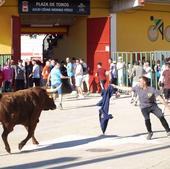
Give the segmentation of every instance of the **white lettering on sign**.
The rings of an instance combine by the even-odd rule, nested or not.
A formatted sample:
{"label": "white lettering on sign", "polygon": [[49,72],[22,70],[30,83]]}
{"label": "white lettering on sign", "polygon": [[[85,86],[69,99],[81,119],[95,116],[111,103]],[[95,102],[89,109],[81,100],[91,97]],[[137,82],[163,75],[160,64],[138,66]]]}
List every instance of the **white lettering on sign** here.
{"label": "white lettering on sign", "polygon": [[36,6],[39,7],[44,7],[49,6],[49,3],[47,2],[36,2]]}
{"label": "white lettering on sign", "polygon": [[56,3],[56,7],[69,7],[69,3]]}
{"label": "white lettering on sign", "polygon": [[65,8],[64,11],[67,12],[73,12],[73,9],[67,8]]}
{"label": "white lettering on sign", "polygon": [[55,3],[50,2],[49,5],[51,7],[55,7]]}
{"label": "white lettering on sign", "polygon": [[69,7],[69,3],[61,3],[47,2],[36,2],[35,6],[36,5],[38,7]]}
{"label": "white lettering on sign", "polygon": [[63,12],[63,8],[52,8],[51,11],[56,12]]}

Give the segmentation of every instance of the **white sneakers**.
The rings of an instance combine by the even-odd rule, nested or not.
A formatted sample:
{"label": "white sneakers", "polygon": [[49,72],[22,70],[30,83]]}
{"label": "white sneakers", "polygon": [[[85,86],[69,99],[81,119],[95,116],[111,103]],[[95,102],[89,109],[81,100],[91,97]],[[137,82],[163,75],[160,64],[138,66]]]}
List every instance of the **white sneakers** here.
{"label": "white sneakers", "polygon": [[85,98],[84,95],[80,95],[79,94],[78,99],[84,99]]}

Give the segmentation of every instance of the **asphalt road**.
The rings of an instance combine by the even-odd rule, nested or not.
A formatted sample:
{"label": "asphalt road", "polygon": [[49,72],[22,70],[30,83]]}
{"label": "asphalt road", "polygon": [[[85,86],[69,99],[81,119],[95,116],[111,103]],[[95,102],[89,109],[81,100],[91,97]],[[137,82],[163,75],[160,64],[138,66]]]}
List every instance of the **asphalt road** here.
{"label": "asphalt road", "polygon": [[[109,122],[106,134],[103,136],[99,126],[98,111],[99,107],[95,104],[100,100],[100,96],[97,94],[92,94],[81,101],[70,95],[65,95],[63,101],[63,110],[43,111],[36,129],[35,135],[40,143],[38,146],[32,144],[30,140],[20,152],[18,149],[18,144],[27,134],[23,126],[16,126],[13,132],[10,134],[8,139],[10,144],[12,153],[10,154],[6,153],[2,139],[0,139],[0,168],[7,169],[20,169],[37,168],[42,169],[46,168],[53,169],[170,169],[170,138],[167,137],[165,132],[159,121],[155,116],[151,116],[151,119],[154,132],[153,139],[149,141],[146,138],[146,132],[143,118],[138,107],[131,105],[129,96],[122,96],[118,99],[112,98],[110,105],[110,112],[115,117]],[[167,109],[165,112],[165,116],[170,124],[170,113]],[[2,126],[0,126],[0,133],[2,133]]]}

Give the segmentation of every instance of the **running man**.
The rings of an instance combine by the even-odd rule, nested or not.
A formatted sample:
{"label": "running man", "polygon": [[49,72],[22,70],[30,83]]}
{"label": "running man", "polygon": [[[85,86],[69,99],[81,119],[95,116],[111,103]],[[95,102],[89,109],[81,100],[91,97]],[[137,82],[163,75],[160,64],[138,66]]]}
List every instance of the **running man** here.
{"label": "running man", "polygon": [[63,109],[62,104],[62,99],[63,97],[62,92],[63,94],[62,89],[62,79],[66,79],[70,77],[64,76],[62,75],[60,69],[60,64],[57,62],[51,71],[48,77],[47,81],[47,85],[50,85],[50,80],[51,82],[51,88],[58,88],[57,93],[58,91],[59,99],[59,103],[58,107],[59,109]]}
{"label": "running man", "polygon": [[168,124],[163,114],[161,109],[158,106],[156,102],[156,98],[163,104],[170,109],[165,101],[160,95],[158,91],[154,88],[149,86],[149,82],[147,77],[143,76],[142,75],[139,79],[139,85],[137,85],[134,87],[120,87],[112,84],[115,88],[126,91],[132,91],[138,94],[139,98],[140,105],[141,111],[144,117],[145,121],[146,128],[148,132],[147,139],[150,140],[152,139],[153,133],[150,120],[150,113],[152,113],[159,118],[160,121],[162,125],[165,129],[167,133],[167,136],[170,136],[170,129]]}

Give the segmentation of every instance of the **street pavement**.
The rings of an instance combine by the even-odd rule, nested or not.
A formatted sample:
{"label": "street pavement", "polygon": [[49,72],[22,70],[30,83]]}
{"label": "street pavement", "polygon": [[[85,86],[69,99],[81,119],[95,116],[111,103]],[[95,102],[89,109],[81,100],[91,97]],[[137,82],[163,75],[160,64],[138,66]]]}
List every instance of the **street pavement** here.
{"label": "street pavement", "polygon": [[[152,125],[154,132],[153,139],[149,141],[146,138],[146,132],[143,118],[138,106],[130,105],[130,96],[124,95],[117,99],[113,97],[111,98],[110,107],[110,113],[115,117],[110,120],[105,135],[102,134],[99,124],[98,109],[100,108],[95,105],[101,98],[99,94],[91,94],[80,100],[71,95],[65,94],[63,100],[63,110],[43,111],[36,129],[35,135],[40,144],[38,145],[32,145],[31,139],[20,152],[18,149],[18,143],[25,138],[27,133],[24,127],[19,125],[15,127],[13,132],[9,136],[8,138],[12,153],[10,154],[6,153],[2,139],[0,139],[0,168],[7,169],[28,169],[32,168],[45,169],[45,168],[52,169],[170,169],[170,138],[167,137],[165,132],[158,119],[152,115],[151,118]],[[170,112],[165,109],[165,117],[170,124]],[[2,126],[0,126],[0,133],[2,133]],[[164,108],[161,104],[160,108]]]}

